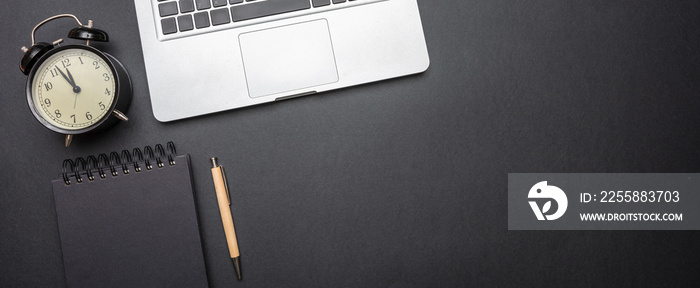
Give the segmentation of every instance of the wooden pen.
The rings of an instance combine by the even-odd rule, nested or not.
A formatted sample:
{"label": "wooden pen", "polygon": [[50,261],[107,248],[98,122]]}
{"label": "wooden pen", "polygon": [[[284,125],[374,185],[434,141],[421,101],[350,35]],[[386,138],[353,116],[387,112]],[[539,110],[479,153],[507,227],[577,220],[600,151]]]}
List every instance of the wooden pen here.
{"label": "wooden pen", "polygon": [[242,279],[240,267],[240,255],[230,207],[230,195],[223,167],[219,165],[216,156],[211,159],[212,166],[211,170],[215,187],[220,212],[229,250],[238,279]]}

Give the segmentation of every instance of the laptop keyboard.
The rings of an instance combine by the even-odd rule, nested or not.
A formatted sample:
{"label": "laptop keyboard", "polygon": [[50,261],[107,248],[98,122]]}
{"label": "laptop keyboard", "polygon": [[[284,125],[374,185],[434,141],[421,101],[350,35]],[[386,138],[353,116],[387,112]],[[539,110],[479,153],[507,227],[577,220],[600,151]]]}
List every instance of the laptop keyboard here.
{"label": "laptop keyboard", "polygon": [[203,33],[218,27],[236,27],[256,19],[293,12],[321,9],[326,10],[355,6],[361,2],[378,2],[369,0],[158,0],[157,13],[160,19],[160,28],[163,35],[177,34],[183,32],[190,32],[186,34],[198,31]]}

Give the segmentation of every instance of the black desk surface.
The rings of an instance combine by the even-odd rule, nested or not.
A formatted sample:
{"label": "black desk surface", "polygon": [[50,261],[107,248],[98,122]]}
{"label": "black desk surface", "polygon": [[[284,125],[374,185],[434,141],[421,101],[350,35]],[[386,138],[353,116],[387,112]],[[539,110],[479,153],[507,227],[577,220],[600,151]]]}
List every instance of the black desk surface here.
{"label": "black desk surface", "polygon": [[[286,101],[170,123],[158,123],[152,115],[133,4],[129,1],[58,1],[13,1],[3,4],[0,15],[2,29],[1,56],[0,157],[0,287],[64,287],[61,255],[50,180],[59,174],[62,159],[174,141],[180,152],[191,154],[208,276],[212,287],[452,287],[497,286],[697,286],[700,262],[695,231],[507,231],[507,173],[515,172],[700,172],[700,3],[693,1],[419,1],[431,62],[429,70],[422,74]],[[133,77],[134,94],[128,121],[94,138],[78,137],[70,148],[63,148],[62,137],[43,128],[29,112],[24,91],[26,77],[19,71],[20,47],[29,45],[31,28],[41,20],[58,13],[74,13],[82,20],[90,18],[110,34],[111,42],[104,48],[123,62]],[[244,280],[237,282],[227,251],[209,168],[211,156],[217,156],[227,170],[232,190],[233,210],[241,249]],[[42,27],[36,38],[51,41],[66,34],[73,24],[67,21]]]}

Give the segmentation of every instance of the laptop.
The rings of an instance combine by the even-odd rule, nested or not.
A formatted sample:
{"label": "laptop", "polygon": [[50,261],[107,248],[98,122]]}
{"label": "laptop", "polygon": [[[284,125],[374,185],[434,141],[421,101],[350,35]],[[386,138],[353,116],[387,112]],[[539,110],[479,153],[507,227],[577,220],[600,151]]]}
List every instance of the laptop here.
{"label": "laptop", "polygon": [[288,99],[425,71],[430,63],[416,0],[134,0],[153,112],[156,119],[165,122],[259,104]]}

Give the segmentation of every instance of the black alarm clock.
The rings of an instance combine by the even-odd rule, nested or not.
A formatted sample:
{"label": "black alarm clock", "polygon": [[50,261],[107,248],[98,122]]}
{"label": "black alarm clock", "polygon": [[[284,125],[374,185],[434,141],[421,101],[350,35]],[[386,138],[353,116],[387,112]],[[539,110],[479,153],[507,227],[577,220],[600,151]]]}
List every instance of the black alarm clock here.
{"label": "black alarm clock", "polygon": [[[46,19],[36,25],[32,31],[30,48],[21,47],[25,53],[20,62],[20,69],[28,77],[26,85],[26,94],[30,110],[38,121],[52,131],[66,135],[65,146],[69,147],[74,135],[100,131],[109,128],[121,120],[128,121],[126,115],[131,99],[132,90],[129,75],[121,63],[114,57],[91,46],[90,41],[108,42],[108,35],[104,31],[93,28],[93,21],[89,20],[87,25],[83,25],[76,16],[69,14],[61,14]],[[43,42],[35,42],[35,31],[49,21],[64,17],[72,18],[80,25],[69,32],[68,37],[73,39],[86,40],[85,44],[62,45],[62,38],[51,43]]]}

